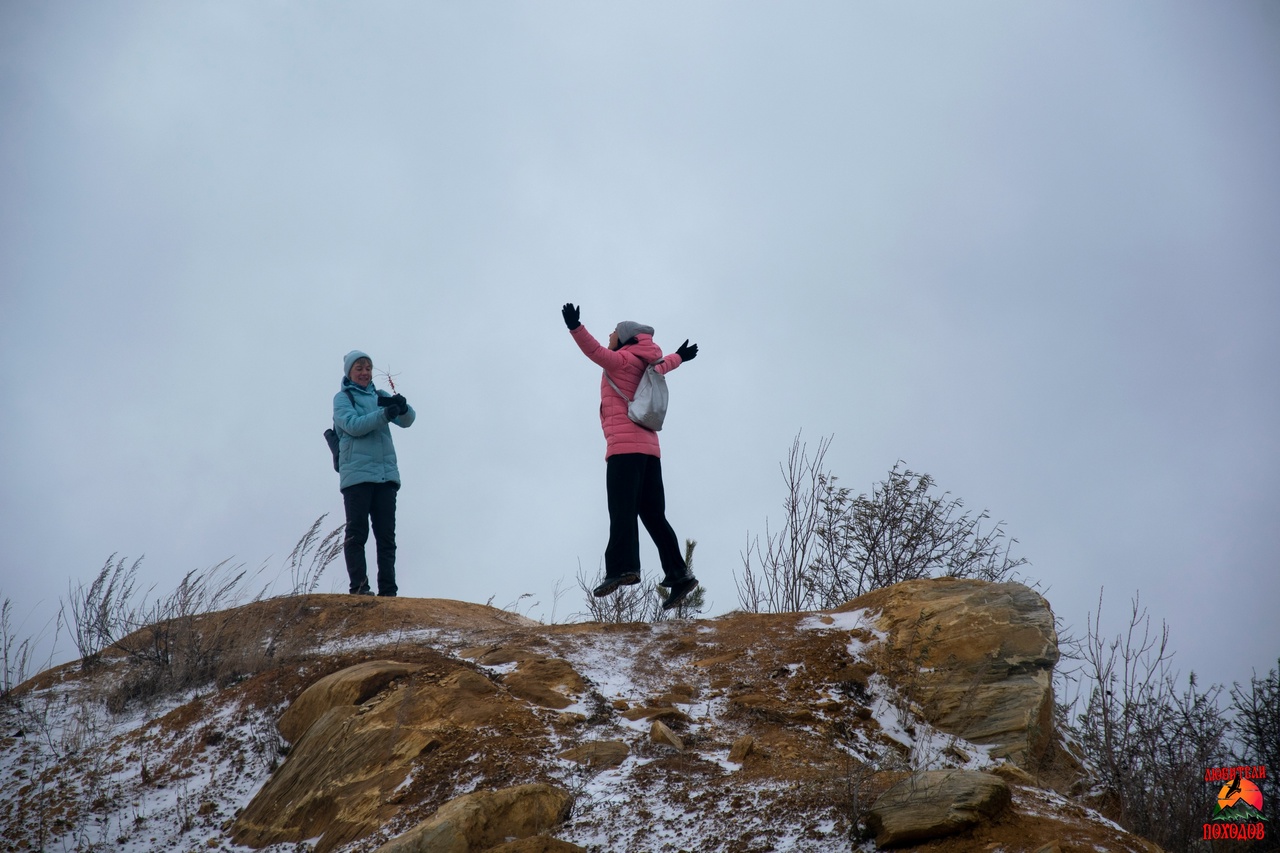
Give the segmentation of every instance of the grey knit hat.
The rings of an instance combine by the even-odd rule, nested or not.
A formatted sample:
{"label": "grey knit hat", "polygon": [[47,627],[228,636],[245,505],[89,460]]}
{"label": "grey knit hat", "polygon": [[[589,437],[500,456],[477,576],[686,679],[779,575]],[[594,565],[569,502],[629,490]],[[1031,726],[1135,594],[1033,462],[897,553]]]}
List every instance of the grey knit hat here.
{"label": "grey knit hat", "polygon": [[372,359],[364,352],[357,350],[353,350],[344,356],[344,376],[349,377],[353,366],[358,359],[363,358],[369,359],[372,363]]}
{"label": "grey knit hat", "polygon": [[634,337],[638,334],[642,333],[653,335],[655,331],[653,327],[632,321],[621,321],[615,329],[620,343],[624,343]]}

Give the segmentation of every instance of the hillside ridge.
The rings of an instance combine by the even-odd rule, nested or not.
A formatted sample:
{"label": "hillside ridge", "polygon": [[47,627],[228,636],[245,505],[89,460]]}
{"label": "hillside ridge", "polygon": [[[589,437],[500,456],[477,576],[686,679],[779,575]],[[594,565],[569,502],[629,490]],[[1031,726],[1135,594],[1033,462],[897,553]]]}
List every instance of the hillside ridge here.
{"label": "hillside ridge", "polygon": [[871,851],[909,843],[930,850],[1155,850],[1069,797],[1083,772],[1053,727],[1052,671],[1058,652],[1049,603],[1022,584],[937,579],[898,584],[825,612],[774,614],[733,613],[713,619],[625,624],[543,624],[484,605],[437,599],[312,595],[268,600],[197,618],[195,633],[217,638],[223,652],[215,682],[168,697],[118,694],[137,677],[138,661],[115,649],[94,669],[74,663],[44,673],[21,688],[23,711],[7,710],[0,762],[10,781],[0,784],[0,825],[11,849],[236,850],[576,850]]}

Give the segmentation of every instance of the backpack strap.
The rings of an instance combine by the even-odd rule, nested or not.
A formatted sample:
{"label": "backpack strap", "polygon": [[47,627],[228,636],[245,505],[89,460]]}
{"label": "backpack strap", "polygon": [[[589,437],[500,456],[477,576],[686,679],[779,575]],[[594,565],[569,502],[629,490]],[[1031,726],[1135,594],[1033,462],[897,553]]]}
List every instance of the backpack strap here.
{"label": "backpack strap", "polygon": [[[604,375],[606,380],[613,389],[629,404],[633,401],[625,395],[613,381],[609,375],[607,370],[604,370]],[[642,377],[645,370],[649,367],[653,367],[660,363],[664,360],[665,356],[650,363],[642,357],[638,356],[647,367],[642,368]]]}
{"label": "backpack strap", "polygon": [[629,405],[632,401],[632,399],[627,397],[612,380],[609,376],[607,370],[604,373],[606,380],[616,393],[624,399]]}

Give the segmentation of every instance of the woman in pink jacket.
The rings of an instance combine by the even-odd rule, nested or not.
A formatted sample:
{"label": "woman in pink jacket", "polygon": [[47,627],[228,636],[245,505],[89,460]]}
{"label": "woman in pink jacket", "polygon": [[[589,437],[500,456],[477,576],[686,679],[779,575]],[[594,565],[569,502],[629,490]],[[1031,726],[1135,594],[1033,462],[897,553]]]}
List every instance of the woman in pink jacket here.
{"label": "woman in pink jacket", "polygon": [[[661,350],[653,341],[654,328],[630,321],[620,322],[610,336],[608,349],[601,345],[579,321],[579,307],[566,302],[561,313],[577,345],[590,360],[602,367],[600,418],[606,440],[607,492],[611,532],[605,554],[605,579],[593,592],[598,598],[609,595],[621,586],[636,584],[641,581],[637,517],[642,522],[657,547],[664,574],[663,586],[671,590],[662,605],[665,610],[679,605],[700,583],[687,570],[676,535],[666,518],[658,434],[632,421],[627,414],[628,399],[632,399],[646,367],[658,360],[657,371],[663,374],[696,357],[698,347],[686,340],[675,353],[664,358]],[[610,378],[618,388],[616,392],[609,382]]]}

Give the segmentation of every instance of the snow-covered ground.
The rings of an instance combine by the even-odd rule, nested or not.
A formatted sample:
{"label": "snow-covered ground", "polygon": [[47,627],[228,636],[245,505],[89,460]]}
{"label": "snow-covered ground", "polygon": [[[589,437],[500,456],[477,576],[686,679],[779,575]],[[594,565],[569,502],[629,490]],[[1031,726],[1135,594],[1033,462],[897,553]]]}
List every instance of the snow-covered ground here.
{"label": "snow-covered ground", "polygon": [[[4,708],[5,737],[0,748],[0,796],[6,803],[5,821],[14,821],[21,805],[40,795],[57,806],[25,812],[22,825],[6,829],[49,851],[248,851],[229,842],[226,828],[263,785],[282,758],[284,744],[274,725],[284,708],[250,707],[236,690],[197,689],[120,715],[111,713],[89,683],[71,677],[24,697],[21,709]],[[649,745],[651,721],[618,715],[590,733],[592,739],[626,741],[632,752],[619,766],[597,772],[555,757],[561,749],[551,749],[545,763],[547,775],[576,794],[573,815],[555,836],[593,850],[730,850],[707,821],[731,821],[734,838],[752,837],[762,850],[849,851],[848,826],[831,813],[808,814],[803,821],[779,820],[772,805],[787,794],[784,783],[753,781],[735,783],[736,806],[731,815],[699,791],[696,777],[687,784],[663,784],[671,770],[650,767],[677,754]],[[567,660],[591,687],[563,712],[590,716],[596,702],[640,706],[654,694],[645,659],[638,658],[633,634],[592,632],[554,639],[557,654]],[[885,736],[903,746],[915,767],[989,768],[993,763],[985,748],[942,733],[911,715],[902,701],[881,678],[871,678],[869,710]],[[680,707],[690,721],[681,733],[690,742],[716,745],[679,754],[691,773],[730,776],[742,769],[730,759],[723,732],[733,730],[728,698],[721,692],[699,690],[700,697]],[[414,630],[328,642],[313,650],[313,657],[411,644],[455,655],[468,644],[465,636],[441,630]],[[800,630],[851,632],[848,654],[857,659],[868,646],[855,636],[874,633],[862,611],[807,617],[799,623]],[[649,639],[657,644],[690,630],[687,622],[648,625]],[[886,747],[864,738],[846,747],[861,761],[877,759]],[[268,853],[307,850],[312,843],[268,846]],[[578,737],[555,735],[563,749],[582,744]],[[498,677],[512,672],[515,663],[485,668]],[[376,838],[340,847],[344,851],[366,850]],[[804,669],[798,661],[789,669],[792,678]]]}

